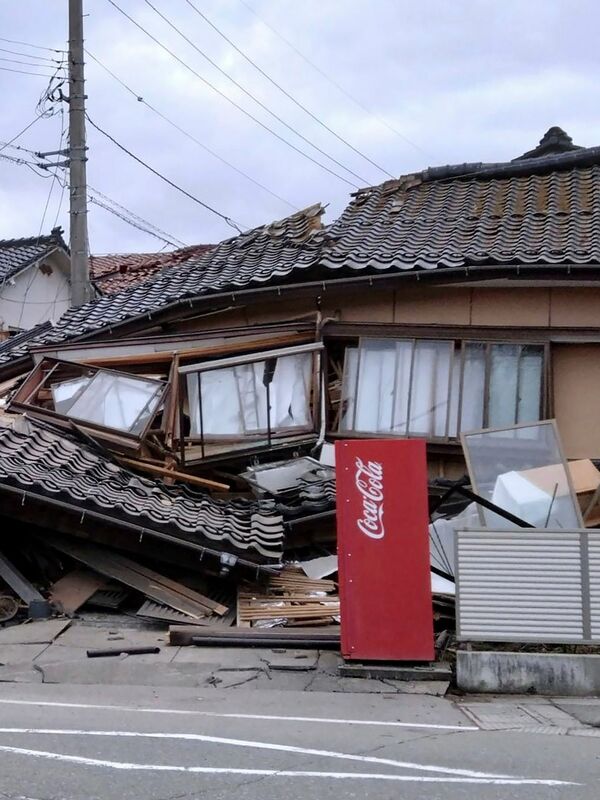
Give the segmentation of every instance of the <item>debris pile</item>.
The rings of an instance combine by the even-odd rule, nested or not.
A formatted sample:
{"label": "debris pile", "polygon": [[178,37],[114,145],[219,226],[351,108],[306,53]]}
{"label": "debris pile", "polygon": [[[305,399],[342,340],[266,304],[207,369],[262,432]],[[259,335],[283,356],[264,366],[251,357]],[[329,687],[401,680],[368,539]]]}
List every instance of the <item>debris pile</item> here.
{"label": "debris pile", "polygon": [[[336,548],[336,475],[332,441],[325,434],[340,411],[339,404],[324,402],[331,387],[323,342],[313,320],[232,330],[168,336],[32,346],[35,365],[30,372],[10,378],[0,389],[0,490],[4,523],[11,532],[1,543],[6,565],[0,570],[0,622],[60,613],[70,617],[93,610],[133,615],[149,624],[194,629],[198,636],[221,636],[224,630],[249,640],[294,630],[294,640],[339,642],[340,608]],[[441,569],[432,533],[432,585],[435,632],[449,637],[454,631],[454,573],[442,557]]]}

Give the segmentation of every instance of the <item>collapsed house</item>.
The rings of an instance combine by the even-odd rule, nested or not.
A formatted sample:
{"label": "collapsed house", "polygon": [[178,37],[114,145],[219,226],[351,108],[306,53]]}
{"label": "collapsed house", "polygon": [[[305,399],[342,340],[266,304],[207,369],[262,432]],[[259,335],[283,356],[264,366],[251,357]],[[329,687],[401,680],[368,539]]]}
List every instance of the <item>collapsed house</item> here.
{"label": "collapsed house", "polygon": [[[239,569],[266,576],[284,562],[335,553],[335,476],[330,444],[341,438],[416,437],[426,440],[432,496],[443,494],[442,481],[463,477],[466,468],[459,435],[476,429],[508,427],[556,417],[568,459],[592,459],[600,456],[600,435],[590,397],[600,382],[598,299],[600,295],[600,241],[596,223],[599,212],[600,148],[578,148],[562,130],[553,127],[536,148],[507,163],[474,163],[430,169],[358,191],[338,220],[324,227],[319,203],[278,222],[247,231],[119,293],[67,311],[55,324],[45,323],[0,345],[0,382],[9,415],[22,414],[21,422],[8,421],[0,437],[3,516],[174,564],[181,562],[181,549],[212,558],[208,571],[212,576]],[[338,610],[329,587],[327,601],[300,619],[335,619]],[[290,583],[313,580],[303,572]]]}

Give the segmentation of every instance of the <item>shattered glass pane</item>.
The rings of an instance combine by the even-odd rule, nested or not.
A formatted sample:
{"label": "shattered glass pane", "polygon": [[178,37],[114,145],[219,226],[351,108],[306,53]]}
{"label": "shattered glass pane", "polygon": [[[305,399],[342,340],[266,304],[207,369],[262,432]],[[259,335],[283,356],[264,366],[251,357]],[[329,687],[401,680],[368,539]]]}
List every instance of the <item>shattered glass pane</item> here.
{"label": "shattered glass pane", "polygon": [[156,410],[163,386],[160,382],[102,371],[97,371],[89,381],[87,385],[73,401],[68,411],[68,416],[85,421],[135,434],[142,432],[149,418]]}
{"label": "shattered glass pane", "polygon": [[52,385],[51,389],[55,411],[62,414],[67,415],[72,405],[85,387],[89,384],[90,377],[79,377]]}
{"label": "shattered glass pane", "polygon": [[[465,434],[462,438],[473,490],[503,509],[539,528],[558,529],[576,529],[581,527],[577,501],[569,483],[566,463],[563,458],[556,429],[552,422],[541,422],[536,424]],[[493,530],[519,527],[491,511],[481,509],[487,526]]]}

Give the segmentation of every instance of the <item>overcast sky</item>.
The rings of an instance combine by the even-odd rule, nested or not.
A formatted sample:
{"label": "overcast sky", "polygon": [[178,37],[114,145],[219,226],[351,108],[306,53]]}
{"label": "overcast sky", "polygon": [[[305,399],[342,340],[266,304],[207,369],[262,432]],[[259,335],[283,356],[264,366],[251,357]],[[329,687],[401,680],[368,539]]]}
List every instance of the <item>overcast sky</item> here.
{"label": "overcast sky", "polygon": [[[560,124],[578,145],[600,145],[600,90],[597,37],[600,10],[593,0],[273,0],[189,0],[269,76],[328,127],[387,172],[397,176],[436,164],[510,159],[535,146],[548,127]],[[334,220],[347,202],[354,186],[309,161],[233,106],[127,20],[106,0],[84,0],[86,48],[136,93],[205,146],[266,188],[261,188],[166,123],[87,56],[86,71],[89,116],[119,142],[186,191],[244,227],[260,225],[318,201],[328,204],[326,222]],[[182,0],[150,0],[198,49],[183,39],[143,0],[114,1],[197,73],[267,127],[354,185],[377,184],[387,175],[326,130],[275,87]],[[217,242],[233,234],[226,222],[162,182],[88,125],[89,185],[185,244]],[[34,235],[51,229],[56,219],[68,231],[68,198],[57,181],[0,158],[0,239]],[[37,101],[48,84],[47,78],[8,72],[7,68],[47,74],[58,54],[0,40],[0,58],[30,63],[0,60],[0,141],[7,142],[35,118]],[[0,0],[0,37],[57,49],[66,48],[68,0]],[[88,210],[91,252],[157,251],[165,244],[92,204]],[[15,144],[31,150],[57,150],[61,138],[61,113],[37,121]],[[0,154],[31,159],[31,154],[7,146]],[[248,96],[244,89],[288,124],[288,129]],[[236,86],[197,51],[202,51],[243,88]]]}

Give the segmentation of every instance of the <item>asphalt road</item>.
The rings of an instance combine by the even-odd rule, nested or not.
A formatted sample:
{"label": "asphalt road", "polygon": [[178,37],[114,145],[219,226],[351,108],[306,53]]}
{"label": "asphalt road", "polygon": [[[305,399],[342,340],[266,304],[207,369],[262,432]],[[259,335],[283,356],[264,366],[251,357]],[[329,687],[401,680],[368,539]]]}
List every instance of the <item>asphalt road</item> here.
{"label": "asphalt road", "polygon": [[82,800],[171,800],[189,798],[272,800],[309,798],[448,799],[568,798],[594,800],[600,796],[600,738],[505,731],[482,731],[447,699],[422,696],[242,691],[201,693],[192,689],[2,684],[0,688],[0,798]]}

